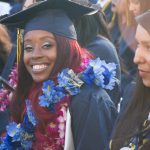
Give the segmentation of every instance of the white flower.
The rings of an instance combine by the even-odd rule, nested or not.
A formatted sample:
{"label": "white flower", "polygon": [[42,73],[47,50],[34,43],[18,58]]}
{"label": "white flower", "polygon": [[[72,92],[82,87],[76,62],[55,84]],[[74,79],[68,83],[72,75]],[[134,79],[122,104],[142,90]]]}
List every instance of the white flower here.
{"label": "white flower", "polygon": [[65,124],[64,123],[60,123],[58,126],[58,127],[60,130],[64,130],[65,128]]}
{"label": "white flower", "polygon": [[124,147],[119,150],[132,150],[132,149],[128,147]]}
{"label": "white flower", "polygon": [[65,122],[64,117],[63,116],[59,116],[57,119],[59,123],[61,123]]}
{"label": "white flower", "polygon": [[65,134],[63,130],[59,130],[58,133],[59,131],[59,136],[61,139],[65,137]]}
{"label": "white flower", "polygon": [[148,120],[149,122],[150,120],[150,113],[149,111]]}

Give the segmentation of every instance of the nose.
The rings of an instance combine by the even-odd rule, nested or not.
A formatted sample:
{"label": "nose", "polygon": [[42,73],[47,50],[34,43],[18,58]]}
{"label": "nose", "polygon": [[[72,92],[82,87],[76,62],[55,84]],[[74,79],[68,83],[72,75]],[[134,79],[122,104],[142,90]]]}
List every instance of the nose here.
{"label": "nose", "polygon": [[32,58],[38,58],[42,57],[42,51],[39,45],[37,43],[37,46],[36,44],[32,53]]}
{"label": "nose", "polygon": [[135,52],[134,60],[133,60],[135,64],[139,64],[144,62],[144,58],[142,50],[142,48],[138,47]]}

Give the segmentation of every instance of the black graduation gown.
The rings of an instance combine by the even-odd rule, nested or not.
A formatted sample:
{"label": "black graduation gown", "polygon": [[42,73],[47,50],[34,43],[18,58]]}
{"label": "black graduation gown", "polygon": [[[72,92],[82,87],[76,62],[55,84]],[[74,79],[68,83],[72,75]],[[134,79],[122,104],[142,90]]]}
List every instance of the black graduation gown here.
{"label": "black graduation gown", "polygon": [[84,85],[83,89],[82,87],[80,93],[72,98],[70,106],[71,121],[72,123],[71,127],[72,127],[73,138],[74,142],[75,150],[106,150],[110,149],[108,147],[111,133],[117,116],[117,112],[114,103],[113,103],[105,90],[100,88],[96,86],[92,86]]}

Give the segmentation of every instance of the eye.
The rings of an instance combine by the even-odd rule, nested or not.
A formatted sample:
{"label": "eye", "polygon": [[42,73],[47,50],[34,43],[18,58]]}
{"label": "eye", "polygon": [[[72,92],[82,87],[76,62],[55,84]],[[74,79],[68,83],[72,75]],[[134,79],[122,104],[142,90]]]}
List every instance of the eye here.
{"label": "eye", "polygon": [[31,52],[33,49],[34,48],[30,45],[25,45],[24,47],[24,51],[29,52]]}
{"label": "eye", "polygon": [[49,42],[45,42],[42,46],[42,48],[47,49],[48,49],[53,45]]}

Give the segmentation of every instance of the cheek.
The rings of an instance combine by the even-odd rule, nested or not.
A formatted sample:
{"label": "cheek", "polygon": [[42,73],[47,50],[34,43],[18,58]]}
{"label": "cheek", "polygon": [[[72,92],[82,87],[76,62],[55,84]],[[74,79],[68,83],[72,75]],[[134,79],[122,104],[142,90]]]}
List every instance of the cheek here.
{"label": "cheek", "polygon": [[147,61],[149,68],[149,72],[150,70],[150,58],[148,56]]}
{"label": "cheek", "polygon": [[55,48],[51,53],[48,54],[49,60],[54,64],[56,62],[57,56],[57,52]]}
{"label": "cheek", "polygon": [[[23,60],[26,68],[27,68],[28,68],[29,62],[30,58],[29,60],[30,56],[28,54],[24,54]],[[27,70],[28,70],[29,69],[27,69]]]}

